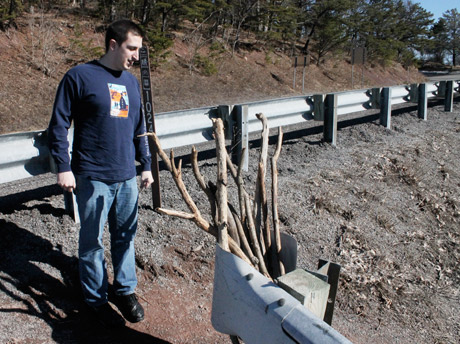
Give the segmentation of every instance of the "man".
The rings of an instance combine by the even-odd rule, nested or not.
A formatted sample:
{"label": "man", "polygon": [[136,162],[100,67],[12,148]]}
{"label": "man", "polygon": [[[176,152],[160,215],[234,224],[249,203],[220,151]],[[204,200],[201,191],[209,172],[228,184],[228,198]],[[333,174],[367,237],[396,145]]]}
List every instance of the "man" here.
{"label": "man", "polygon": [[[108,304],[108,281],[102,240],[105,224],[108,219],[114,275],[113,285],[115,294],[113,301],[127,321],[136,322],[143,320],[144,312],[134,292],[137,282],[135,266],[134,238],[137,230],[138,194],[135,159],[141,163],[141,187],[149,187],[153,181],[150,169],[151,158],[146,138],[137,136],[145,131],[145,124],[142,114],[142,105],[138,80],[128,71],[137,60],[142,43],[143,32],[136,24],[127,20],[118,20],[108,27],[105,39],[106,53],[101,59],[77,66],[68,71],[59,85],[48,130],[50,150],[58,169],[57,182],[64,190],[75,193],[81,222],[79,242],[79,273],[85,301],[100,321],[108,326],[123,325],[126,321]],[[72,121],[74,122],[74,137],[71,162],[69,156],[67,134]]]}

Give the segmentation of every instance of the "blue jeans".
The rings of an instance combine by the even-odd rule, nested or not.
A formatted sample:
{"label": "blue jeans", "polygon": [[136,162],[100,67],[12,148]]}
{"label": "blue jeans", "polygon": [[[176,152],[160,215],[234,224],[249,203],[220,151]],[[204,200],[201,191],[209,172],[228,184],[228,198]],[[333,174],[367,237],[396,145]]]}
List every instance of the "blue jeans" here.
{"label": "blue jeans", "polygon": [[137,283],[135,267],[135,259],[134,240],[137,228],[138,198],[137,182],[135,177],[124,182],[108,183],[97,181],[81,176],[76,176],[76,187],[75,191],[81,224],[79,243],[79,272],[85,300],[89,305],[98,306],[107,302],[108,282],[106,264],[104,256],[104,248],[102,240],[106,221],[108,220],[110,237],[112,261],[114,272],[114,280],[113,284],[116,295],[128,295],[133,293]]}

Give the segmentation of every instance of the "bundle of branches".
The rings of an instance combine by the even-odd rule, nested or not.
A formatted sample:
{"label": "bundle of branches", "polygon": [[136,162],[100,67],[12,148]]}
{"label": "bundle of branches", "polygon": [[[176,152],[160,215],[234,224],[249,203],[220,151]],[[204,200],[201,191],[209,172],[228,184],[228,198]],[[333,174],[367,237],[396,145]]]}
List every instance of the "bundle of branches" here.
{"label": "bundle of branches", "polygon": [[[261,151],[259,160],[256,186],[253,199],[244,187],[242,168],[244,164],[243,158],[238,166],[234,166],[226,149],[223,123],[221,119],[213,120],[214,135],[216,143],[217,169],[217,182],[206,181],[200,172],[198,165],[198,154],[194,146],[192,150],[191,159],[194,175],[199,185],[206,195],[210,204],[212,224],[204,218],[189,193],[182,179],[181,159],[177,167],[174,161],[174,151],[170,150],[170,158],[162,149],[158,138],[155,133],[143,134],[152,137],[155,148],[170,172],[176,185],[190,212],[186,212],[161,208],[155,209],[160,213],[191,220],[200,228],[216,237],[219,243],[223,249],[233,253],[258,270],[268,278],[274,278],[284,274],[284,267],[279,257],[281,250],[280,230],[277,205],[278,188],[277,169],[277,162],[281,150],[283,133],[279,127],[278,141],[275,152],[271,160],[272,184],[272,212],[273,236],[271,229],[268,211],[267,193],[265,180],[268,154],[268,140],[269,132],[267,120],[263,114],[256,114],[263,125]],[[228,200],[228,171],[237,186],[239,206],[235,207]]]}

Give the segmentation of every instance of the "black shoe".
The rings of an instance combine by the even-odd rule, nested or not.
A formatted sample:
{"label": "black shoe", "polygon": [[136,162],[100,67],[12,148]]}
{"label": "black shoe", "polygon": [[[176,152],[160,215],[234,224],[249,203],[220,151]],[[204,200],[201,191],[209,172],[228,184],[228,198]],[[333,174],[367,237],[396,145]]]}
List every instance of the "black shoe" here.
{"label": "black shoe", "polygon": [[109,303],[104,304],[99,306],[93,307],[95,306],[88,306],[91,312],[101,324],[108,328],[121,327],[125,325],[125,320],[111,307]]}
{"label": "black shoe", "polygon": [[134,293],[127,295],[115,295],[113,302],[118,308],[122,314],[125,319],[132,323],[141,322],[144,318],[144,309],[138,301],[137,297]]}

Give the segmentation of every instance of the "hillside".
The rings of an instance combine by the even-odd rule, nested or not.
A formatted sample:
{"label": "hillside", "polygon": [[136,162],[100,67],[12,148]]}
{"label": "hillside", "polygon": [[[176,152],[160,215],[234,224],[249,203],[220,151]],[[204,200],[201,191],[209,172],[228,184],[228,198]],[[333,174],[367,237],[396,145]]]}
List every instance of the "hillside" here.
{"label": "hillside", "polygon": [[[13,132],[45,129],[48,123],[57,86],[64,73],[72,66],[100,56],[103,39],[101,24],[90,17],[78,17],[69,11],[28,14],[20,20],[17,27],[0,33],[0,82],[1,86],[0,101],[0,134]],[[155,113],[213,105],[230,104],[302,94],[302,68],[298,67],[296,73],[296,89],[293,88],[294,70],[291,57],[280,50],[268,50],[247,37],[245,46],[250,48],[241,50],[232,55],[230,50],[210,51],[210,43],[202,45],[202,38],[194,37],[191,29],[174,33],[174,44],[164,62],[150,74],[153,80]],[[352,89],[352,68],[348,57],[344,56],[340,59],[330,60],[318,67],[314,63],[306,68],[304,93],[309,93],[347,90]],[[369,63],[364,66],[354,66],[354,88],[363,88],[420,82],[423,78],[415,69],[407,71],[398,65],[384,67]],[[206,77],[206,70],[191,62],[196,53],[207,58],[215,69],[214,74]],[[138,74],[138,68],[134,68],[133,73]]]}

